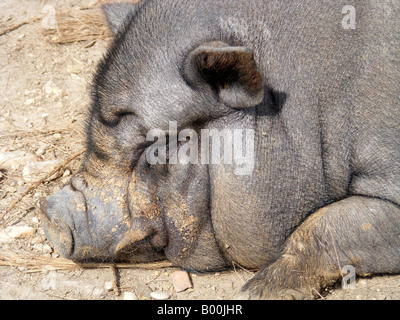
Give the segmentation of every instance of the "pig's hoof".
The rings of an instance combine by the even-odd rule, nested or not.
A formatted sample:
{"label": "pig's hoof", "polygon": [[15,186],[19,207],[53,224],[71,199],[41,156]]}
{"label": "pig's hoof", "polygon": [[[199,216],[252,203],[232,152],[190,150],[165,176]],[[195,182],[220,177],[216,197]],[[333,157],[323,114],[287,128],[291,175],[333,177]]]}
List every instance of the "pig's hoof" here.
{"label": "pig's hoof", "polygon": [[286,288],[280,288],[276,286],[272,286],[265,281],[264,283],[261,279],[250,279],[244,286],[236,297],[236,299],[241,300],[303,300],[312,299],[313,296],[300,289]]}
{"label": "pig's hoof", "polygon": [[269,292],[253,291],[245,290],[240,292],[236,297],[237,300],[303,300],[310,299],[305,295],[301,292],[293,289],[288,289],[275,292]]}
{"label": "pig's hoof", "polygon": [[242,289],[240,293],[236,297],[237,300],[301,300],[312,299],[300,291],[292,289],[286,289],[277,291],[273,291],[258,289]]}

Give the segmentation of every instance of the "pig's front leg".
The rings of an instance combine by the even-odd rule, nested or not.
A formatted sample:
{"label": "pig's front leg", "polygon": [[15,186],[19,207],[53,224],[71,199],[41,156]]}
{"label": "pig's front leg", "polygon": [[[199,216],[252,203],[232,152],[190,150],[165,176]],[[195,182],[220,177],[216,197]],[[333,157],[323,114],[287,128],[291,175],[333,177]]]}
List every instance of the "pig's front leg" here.
{"label": "pig's front leg", "polygon": [[360,276],[383,273],[400,273],[400,211],[400,207],[392,202],[369,197],[353,196],[322,208],[311,215],[291,234],[286,243],[282,254],[273,261],[264,266],[256,275],[245,284],[239,295],[239,299],[298,299],[311,298],[319,294],[320,289],[339,280],[343,275],[341,271],[344,266],[350,266],[354,268],[356,274]]}

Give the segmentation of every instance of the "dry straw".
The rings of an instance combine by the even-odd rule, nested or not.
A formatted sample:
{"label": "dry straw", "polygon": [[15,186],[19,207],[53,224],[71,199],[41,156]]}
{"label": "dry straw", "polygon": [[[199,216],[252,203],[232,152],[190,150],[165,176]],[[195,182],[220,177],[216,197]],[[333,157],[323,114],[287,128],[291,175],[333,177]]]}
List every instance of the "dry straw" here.
{"label": "dry straw", "polygon": [[0,251],[0,266],[7,266],[23,268],[27,273],[34,272],[39,272],[51,270],[69,270],[85,268],[108,268],[112,267],[121,268],[128,268],[132,269],[136,268],[153,270],[156,269],[172,267],[172,264],[168,261],[162,261],[150,263],[93,263],[89,262],[83,263],[75,262],[71,260],[63,258],[54,258],[43,256],[37,256],[32,254],[16,253],[8,251]]}
{"label": "dry straw", "polygon": [[111,34],[108,28],[107,22],[101,9],[102,8],[85,8],[83,9],[72,9],[60,11],[57,11],[55,17],[55,22],[56,22],[52,28],[42,28],[42,32],[48,42],[62,44],[87,41],[86,47],[92,45],[97,41],[101,39],[104,40],[111,40]]}

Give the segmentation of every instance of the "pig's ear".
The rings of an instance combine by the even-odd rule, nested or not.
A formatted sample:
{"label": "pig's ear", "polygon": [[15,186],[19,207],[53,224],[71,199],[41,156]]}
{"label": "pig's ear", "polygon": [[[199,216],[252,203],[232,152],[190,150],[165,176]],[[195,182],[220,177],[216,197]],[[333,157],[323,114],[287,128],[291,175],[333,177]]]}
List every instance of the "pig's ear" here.
{"label": "pig's ear", "polygon": [[254,59],[252,51],[246,47],[235,47],[219,41],[213,41],[202,45],[192,51],[185,60],[184,69],[185,77],[192,86],[200,88],[206,86],[210,86],[217,91],[221,101],[233,108],[243,108],[256,106],[262,102],[264,95],[263,81]]}
{"label": "pig's ear", "polygon": [[127,3],[111,3],[102,5],[102,8],[105,15],[110,28],[114,36],[115,36],[126,27],[127,24],[138,9],[139,6],[132,3]]}

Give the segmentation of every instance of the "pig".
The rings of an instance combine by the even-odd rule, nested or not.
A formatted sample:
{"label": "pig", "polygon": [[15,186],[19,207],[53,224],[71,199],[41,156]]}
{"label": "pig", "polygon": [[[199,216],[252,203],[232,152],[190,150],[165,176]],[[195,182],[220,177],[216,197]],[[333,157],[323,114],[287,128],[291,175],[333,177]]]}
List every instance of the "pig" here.
{"label": "pig", "polygon": [[[175,266],[198,272],[222,270],[236,265],[260,270],[243,287],[236,297],[242,299],[313,299],[323,288],[341,280],[350,269],[357,276],[400,273],[400,111],[398,31],[399,5],[391,0],[251,1],[244,0],[160,1],[149,0],[137,5],[128,3],[103,5],[114,38],[94,77],[91,93],[92,100],[86,124],[86,151],[81,168],[63,189],[41,201],[42,221],[47,238],[63,256],[74,260],[150,262],[167,259]],[[222,155],[222,139],[233,148],[215,161],[207,157],[217,144]]]}

